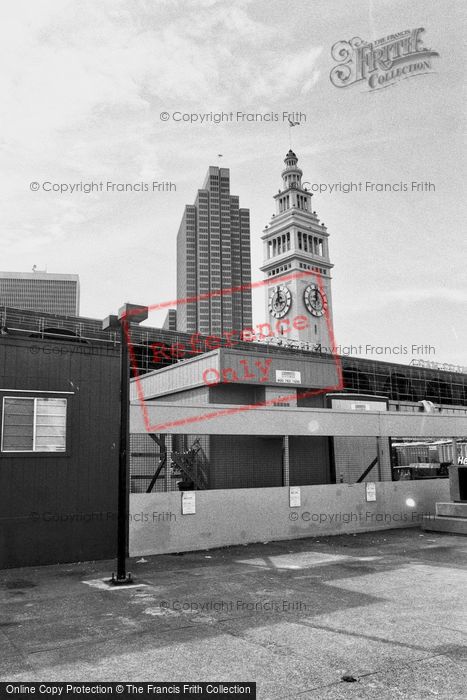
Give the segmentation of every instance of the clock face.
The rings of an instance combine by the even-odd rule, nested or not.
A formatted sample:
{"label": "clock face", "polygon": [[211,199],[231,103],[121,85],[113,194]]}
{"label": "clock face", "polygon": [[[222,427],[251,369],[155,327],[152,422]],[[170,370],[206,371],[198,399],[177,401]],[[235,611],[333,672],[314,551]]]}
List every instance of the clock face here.
{"label": "clock face", "polygon": [[281,318],[287,314],[291,306],[291,291],[284,285],[279,285],[272,288],[270,292],[268,305],[270,314],[277,319]]}
{"label": "clock face", "polygon": [[323,316],[327,308],[327,299],[325,293],[320,290],[317,284],[311,284],[304,289],[304,301],[306,308],[311,315],[318,317]]}

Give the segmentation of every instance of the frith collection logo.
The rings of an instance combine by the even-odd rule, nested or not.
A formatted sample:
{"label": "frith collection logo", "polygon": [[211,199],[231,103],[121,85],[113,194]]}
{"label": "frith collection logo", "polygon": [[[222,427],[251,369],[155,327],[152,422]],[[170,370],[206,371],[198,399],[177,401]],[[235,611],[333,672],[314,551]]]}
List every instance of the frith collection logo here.
{"label": "frith collection logo", "polygon": [[331,69],[330,78],[333,85],[339,88],[346,87],[365,81],[370,91],[387,87],[402,79],[433,72],[432,58],[439,57],[438,53],[424,46],[420,35],[425,31],[422,27],[411,30],[407,30],[370,42],[355,37],[348,41],[340,41],[333,45],[331,52],[332,57],[338,64]]}

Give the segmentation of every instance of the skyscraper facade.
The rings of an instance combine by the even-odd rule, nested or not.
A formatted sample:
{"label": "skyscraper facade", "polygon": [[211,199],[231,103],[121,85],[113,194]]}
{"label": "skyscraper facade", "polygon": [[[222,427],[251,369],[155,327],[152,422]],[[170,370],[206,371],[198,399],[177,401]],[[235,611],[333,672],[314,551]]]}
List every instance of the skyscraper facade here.
{"label": "skyscraper facade", "polygon": [[79,276],[71,274],[56,274],[39,271],[30,273],[16,272],[0,272],[0,306],[5,306],[37,311],[73,316],[79,316]]}
{"label": "skyscraper facade", "polygon": [[230,331],[240,331],[252,325],[251,275],[250,230],[249,210],[239,206],[239,197],[230,194],[230,169],[210,166],[203,187],[198,191],[194,205],[186,205],[177,238],[177,329],[186,332],[198,332],[209,335],[221,335]]}

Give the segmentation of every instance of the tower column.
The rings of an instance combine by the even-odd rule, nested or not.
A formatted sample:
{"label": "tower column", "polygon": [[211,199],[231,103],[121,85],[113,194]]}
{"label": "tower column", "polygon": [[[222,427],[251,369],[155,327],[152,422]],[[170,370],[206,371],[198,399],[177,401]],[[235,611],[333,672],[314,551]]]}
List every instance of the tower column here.
{"label": "tower column", "polygon": [[[330,278],[329,273],[333,266],[330,261],[327,234],[311,207],[311,193],[302,188],[302,171],[298,166],[298,157],[290,149],[285,158],[285,167],[282,173],[282,187],[274,197],[276,204],[276,214],[263,232],[264,250],[264,262],[261,268],[267,278],[266,293],[266,316],[272,328],[280,320],[287,321],[291,331],[287,335],[287,342],[292,341],[303,343],[305,348],[312,349],[320,345],[330,347],[329,331],[327,319],[332,320]],[[298,316],[301,320],[297,328],[294,322]]]}

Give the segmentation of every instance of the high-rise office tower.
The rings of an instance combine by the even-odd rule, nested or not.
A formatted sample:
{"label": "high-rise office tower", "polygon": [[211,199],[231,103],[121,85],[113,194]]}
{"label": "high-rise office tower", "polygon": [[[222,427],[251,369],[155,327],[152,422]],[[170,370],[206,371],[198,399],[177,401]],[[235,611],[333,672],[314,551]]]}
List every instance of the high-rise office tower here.
{"label": "high-rise office tower", "polygon": [[177,331],[177,309],[168,309],[165,320],[163,324],[162,328],[166,330]]}
{"label": "high-rise office tower", "polygon": [[[240,332],[252,325],[251,274],[250,233],[249,209],[239,208],[239,197],[230,194],[230,169],[210,166],[203,187],[198,191],[194,205],[186,205],[177,238],[177,329],[186,332],[198,332],[209,335],[220,335],[230,331]],[[232,293],[231,288],[240,288]]]}
{"label": "high-rise office tower", "polygon": [[57,274],[40,271],[28,273],[18,272],[0,272],[0,306],[6,306],[30,310],[73,316],[79,316],[79,276],[71,274]]}

